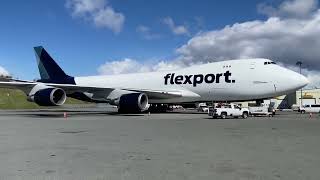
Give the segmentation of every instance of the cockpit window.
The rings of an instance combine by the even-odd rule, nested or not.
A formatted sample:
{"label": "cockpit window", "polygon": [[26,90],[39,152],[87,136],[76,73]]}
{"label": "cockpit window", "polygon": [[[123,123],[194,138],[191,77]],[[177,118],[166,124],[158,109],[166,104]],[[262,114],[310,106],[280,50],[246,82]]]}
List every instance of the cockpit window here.
{"label": "cockpit window", "polygon": [[276,64],[277,63],[270,61],[272,62],[268,61],[270,62],[264,62],[264,65],[272,64]]}

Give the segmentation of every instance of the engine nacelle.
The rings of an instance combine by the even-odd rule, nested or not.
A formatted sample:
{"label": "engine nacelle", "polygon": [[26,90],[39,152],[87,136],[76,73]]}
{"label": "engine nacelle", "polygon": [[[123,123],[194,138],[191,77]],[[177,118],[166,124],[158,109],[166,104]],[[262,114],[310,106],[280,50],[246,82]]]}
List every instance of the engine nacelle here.
{"label": "engine nacelle", "polygon": [[148,109],[148,98],[146,94],[142,93],[133,93],[129,94],[125,94],[120,97],[118,104],[119,112],[122,113],[139,113],[144,111]]}
{"label": "engine nacelle", "polygon": [[44,89],[41,89],[35,92],[35,94],[28,99],[30,100],[41,106],[59,106],[64,104],[66,100],[66,94],[64,90],[59,88],[48,88]]}

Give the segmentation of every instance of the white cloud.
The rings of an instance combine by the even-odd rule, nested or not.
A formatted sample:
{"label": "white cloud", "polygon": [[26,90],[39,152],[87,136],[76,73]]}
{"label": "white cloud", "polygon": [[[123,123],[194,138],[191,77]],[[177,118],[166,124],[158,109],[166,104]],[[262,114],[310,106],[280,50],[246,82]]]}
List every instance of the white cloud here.
{"label": "white cloud", "polygon": [[107,28],[111,30],[116,33],[119,33],[122,29],[125,20],[125,16],[121,13],[117,12],[115,12],[113,8],[109,5],[108,4],[106,0],[66,0],[66,7],[71,10],[72,17],[81,18],[92,23],[97,27]]}
{"label": "white cloud", "polygon": [[139,63],[137,61],[127,58],[126,59],[118,61],[115,61],[107,62],[98,68],[98,72],[101,74],[119,74],[137,72],[141,71],[141,67],[139,67]]}
{"label": "white cloud", "polygon": [[184,26],[180,25],[175,25],[175,24],[172,18],[171,17],[167,17],[163,19],[163,23],[166,24],[175,35],[188,35],[189,33],[188,29]]}
{"label": "white cloud", "polygon": [[154,65],[152,65],[150,69],[152,70],[150,71],[169,71],[179,69],[184,67],[184,65],[182,64],[178,64],[180,63],[174,62],[161,61],[159,62]]}
{"label": "white cloud", "polygon": [[141,25],[137,27],[137,32],[145,33],[150,32],[150,28],[146,26],[142,25]]}
{"label": "white cloud", "polygon": [[[284,2],[278,7],[270,7],[277,13],[265,20],[250,21],[228,25],[221,29],[214,30],[197,34],[186,43],[176,50],[177,56],[174,60],[167,62],[163,64],[164,69],[172,67],[177,68],[204,63],[231,59],[248,58],[269,58],[281,63],[286,67],[293,69],[297,71],[295,63],[302,60],[304,68],[303,73],[310,79],[311,83],[308,87],[320,86],[320,21],[320,10],[316,8],[317,2],[308,0],[289,0]],[[148,65],[143,65],[135,60],[135,72],[147,71],[153,71],[160,70],[162,66],[161,62]],[[170,26],[175,27],[174,21],[170,18],[166,18],[167,24],[171,24]],[[141,27],[140,32],[149,31],[149,29]],[[303,7],[300,7],[302,1],[306,3]],[[107,73],[112,68],[106,68]],[[132,72],[132,70],[125,70],[124,72]]]}
{"label": "white cloud", "polygon": [[281,3],[278,8],[275,8],[271,6],[266,4],[262,4],[258,5],[258,11],[263,14],[265,14],[269,16],[283,17],[288,18],[303,18],[307,17],[314,12],[317,8],[318,4],[318,0],[288,0]]}
{"label": "white cloud", "polygon": [[101,65],[98,69],[99,74],[106,74],[104,75],[111,74],[121,74],[145,72],[164,71],[172,70],[181,68],[181,66],[177,64],[173,63],[169,63],[164,61],[156,62],[145,63],[141,63],[136,60],[135,60],[127,58],[123,60],[109,61],[108,60],[105,64]]}
{"label": "white cloud", "polygon": [[136,31],[141,35],[142,35],[143,38],[148,40],[152,40],[161,38],[161,36],[162,35],[151,32],[151,30],[148,26],[140,25],[136,28]]}
{"label": "white cloud", "polygon": [[199,34],[192,38],[188,43],[177,49],[179,60],[187,64],[193,63],[198,61],[205,62],[210,62],[230,59],[245,58],[256,58],[260,57],[265,58],[270,58],[274,60],[283,62],[285,64],[295,64],[296,61],[300,60],[312,70],[320,70],[320,40],[319,36],[320,32],[320,11],[316,11],[309,19],[281,19],[277,17],[272,17],[264,21],[250,21],[242,23],[237,23],[219,30],[215,30]]}
{"label": "white cloud", "polygon": [[0,76],[9,76],[10,74],[9,73],[4,67],[0,66]]}

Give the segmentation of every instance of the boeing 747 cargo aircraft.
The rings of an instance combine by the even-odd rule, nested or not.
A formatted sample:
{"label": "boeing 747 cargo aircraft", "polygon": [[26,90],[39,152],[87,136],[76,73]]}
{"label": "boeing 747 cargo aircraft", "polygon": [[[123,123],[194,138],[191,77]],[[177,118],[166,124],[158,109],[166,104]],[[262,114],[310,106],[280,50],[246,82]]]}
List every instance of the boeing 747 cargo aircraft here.
{"label": "boeing 747 cargo aircraft", "polygon": [[43,47],[34,47],[41,79],[36,82],[26,81],[14,82],[0,82],[0,87],[21,89],[27,96],[28,100],[36,103],[41,106],[56,106],[63,105],[67,97],[71,97],[85,101],[93,102],[106,103],[118,106],[119,112],[131,112],[135,113],[147,110],[149,104],[175,104],[193,102],[226,101],[240,101],[261,99],[279,96],[293,92],[305,86],[309,83],[307,78],[295,72],[282,67],[270,60],[266,59],[248,59],[224,61],[199,65],[168,72],[154,72],[131,74],[79,77],[73,77],[66,74],[51,57]]}

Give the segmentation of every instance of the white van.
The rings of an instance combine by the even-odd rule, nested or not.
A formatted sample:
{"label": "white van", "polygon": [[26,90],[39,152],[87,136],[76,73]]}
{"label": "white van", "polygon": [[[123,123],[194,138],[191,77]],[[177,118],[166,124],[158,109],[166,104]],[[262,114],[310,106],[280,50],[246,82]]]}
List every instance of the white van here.
{"label": "white van", "polygon": [[304,105],[304,106],[300,108],[300,112],[304,114],[305,113],[319,113],[320,111],[320,104],[312,104],[308,105]]}
{"label": "white van", "polygon": [[294,104],[291,106],[291,108],[293,111],[297,111],[300,112],[300,105]]}

